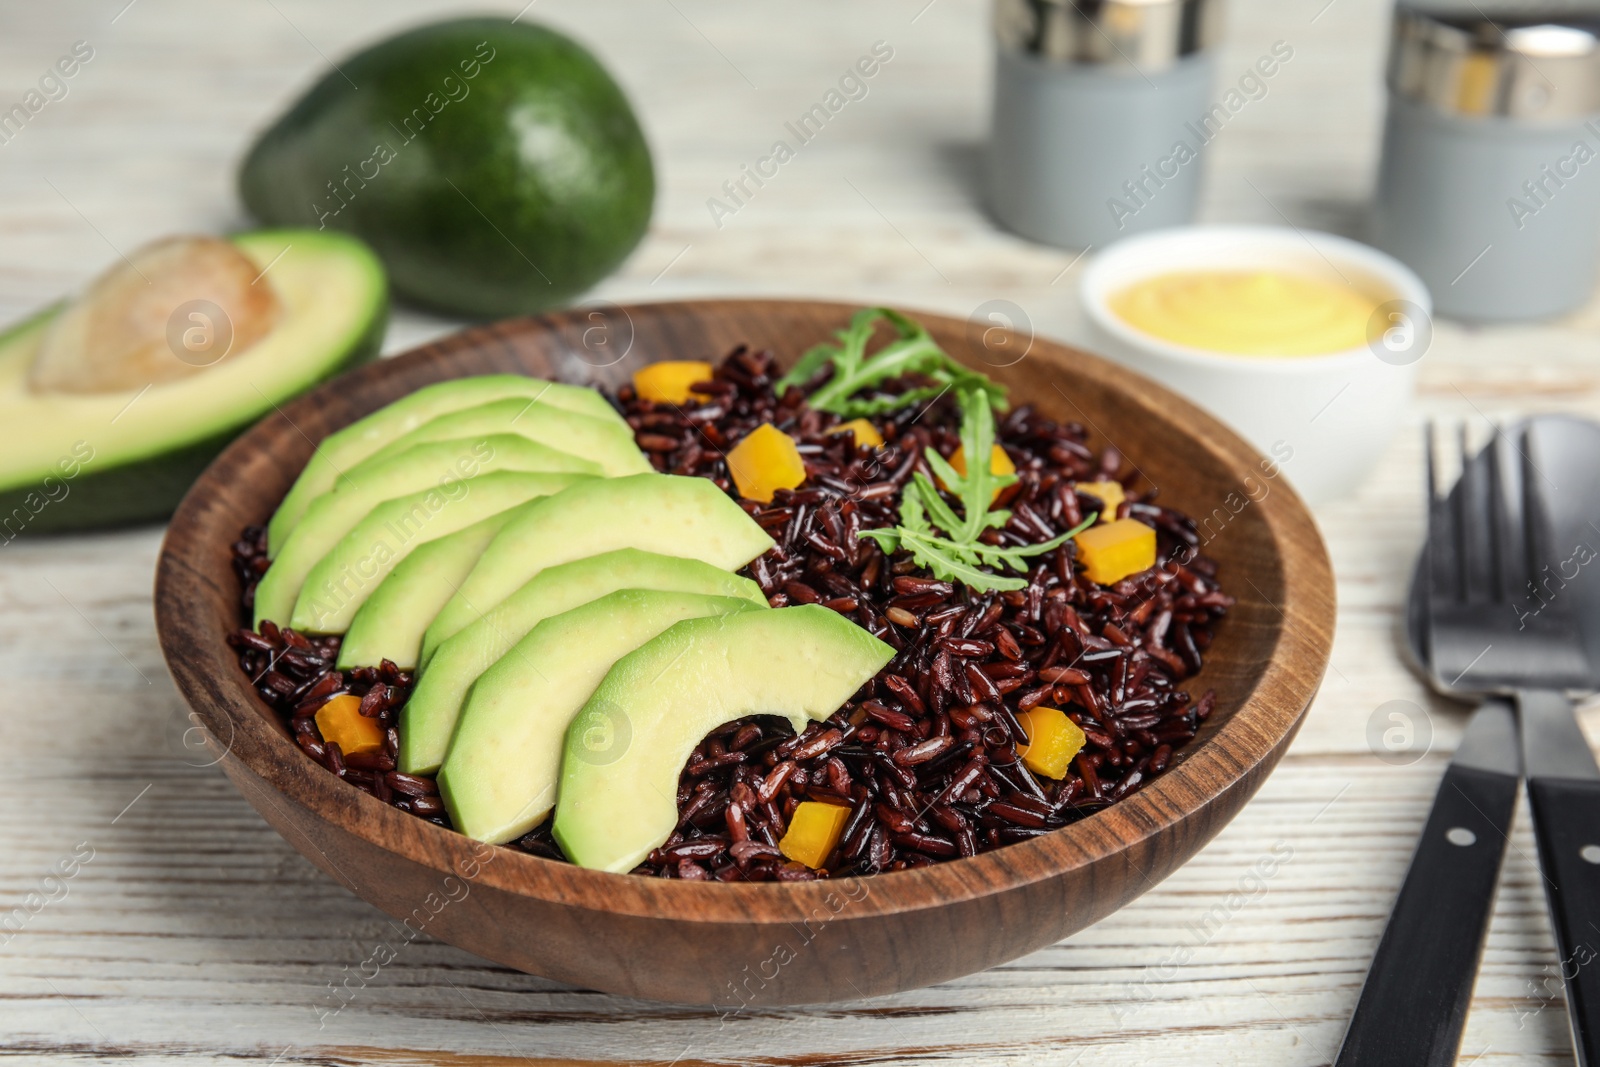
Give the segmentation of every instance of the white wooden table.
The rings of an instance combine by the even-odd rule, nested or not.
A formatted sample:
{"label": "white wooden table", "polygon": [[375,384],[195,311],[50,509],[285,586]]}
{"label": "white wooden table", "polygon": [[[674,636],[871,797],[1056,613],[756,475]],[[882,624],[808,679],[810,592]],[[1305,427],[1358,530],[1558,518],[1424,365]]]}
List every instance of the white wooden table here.
{"label": "white wooden table", "polygon": [[[710,1013],[619,1000],[511,972],[422,938],[320,1027],[330,990],[388,928],[385,918],[322,875],[266,827],[217,771],[185,762],[183,710],[156,649],[149,594],[159,529],[13,543],[0,548],[0,913],[38,891],[53,899],[0,948],[0,1056],[73,1060],[443,1063],[1073,1064],[1312,1065],[1330,1062],[1462,715],[1424,694],[1395,654],[1398,598],[1420,530],[1418,425],[1425,416],[1476,420],[1553,407],[1600,415],[1600,303],[1558,325],[1473,331],[1442,323],[1425,366],[1419,407],[1362,493],[1319,513],[1338,572],[1341,610],[1332,670],[1297,742],[1257,799],[1193,863],[1120,913],[1063,943],[988,973],[902,996],[816,1009],[749,1013],[722,1027]],[[974,199],[975,172],[987,121],[987,8],[974,0],[826,0],[748,5],[721,0],[536,0],[523,16],[565,27],[597,49],[633,95],[655,149],[661,189],[650,237],[596,297],[617,300],[736,294],[819,296],[967,313],[993,297],[1017,302],[1042,334],[1077,337],[1074,258],[997,232]],[[52,102],[0,152],[0,317],[11,319],[85,281],[128,247],[165,233],[242,226],[233,169],[251,134],[339,54],[451,5],[297,0],[75,0],[0,11],[0,106],[7,107],[79,39],[95,49],[64,100]],[[1355,231],[1374,171],[1385,0],[1234,0],[1220,71],[1228,81],[1281,39],[1295,56],[1211,147],[1205,217]],[[1461,1059],[1476,1065],[1572,1062],[1526,819],[1514,835]],[[865,99],[852,104],[719,228],[705,204],[879,39],[895,50]],[[1369,718],[1392,699],[1417,703],[1432,749],[1408,766],[1381,761],[1366,741]],[[397,313],[386,348],[394,352],[454,327],[444,320]],[[1254,862],[1273,853],[1288,860],[1240,907],[1222,906]],[[65,883],[45,880],[61,859],[92,854]]]}

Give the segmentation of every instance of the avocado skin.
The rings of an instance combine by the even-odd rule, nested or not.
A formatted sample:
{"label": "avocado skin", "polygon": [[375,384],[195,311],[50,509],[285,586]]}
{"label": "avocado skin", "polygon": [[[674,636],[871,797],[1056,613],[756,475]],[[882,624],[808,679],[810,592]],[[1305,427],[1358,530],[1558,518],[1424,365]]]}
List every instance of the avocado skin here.
{"label": "avocado skin", "polygon": [[[254,416],[201,441],[139,460],[101,467],[97,457],[94,471],[86,471],[71,480],[67,497],[50,502],[30,518],[18,537],[100,529],[166,521],[211,460],[256,420]],[[318,377],[305,383],[305,390],[343,371],[374,358],[379,352],[388,324],[386,299],[362,336],[338,362],[330,363]],[[26,502],[30,495],[47,500],[42,483],[0,491],[0,520],[17,510],[32,513]],[[9,542],[0,528],[0,547]]]}
{"label": "avocado skin", "polygon": [[266,224],[340,228],[362,237],[381,255],[395,291],[410,302],[451,313],[484,318],[536,312],[565,304],[616,268],[640,240],[650,220],[655,180],[647,144],[625,95],[601,65],[581,45],[547,28],[499,19],[469,18],[424,25],[343,60],[258,139],[240,169],[240,191],[247,208]]}

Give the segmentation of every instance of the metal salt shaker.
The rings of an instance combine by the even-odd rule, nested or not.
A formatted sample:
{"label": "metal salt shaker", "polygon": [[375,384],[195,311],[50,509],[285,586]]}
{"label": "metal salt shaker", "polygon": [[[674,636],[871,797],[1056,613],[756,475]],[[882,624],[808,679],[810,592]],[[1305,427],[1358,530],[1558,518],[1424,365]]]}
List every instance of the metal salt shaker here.
{"label": "metal salt shaker", "polygon": [[1546,318],[1572,311],[1593,296],[1600,253],[1600,4],[1540,3],[1412,2],[1396,9],[1388,70],[1389,104],[1371,233],[1371,241],[1411,266],[1430,288],[1438,314],[1469,321],[1488,322]]}
{"label": "metal salt shaker", "polygon": [[[1194,217],[1205,147],[1187,127],[1207,113],[1212,82],[1216,0],[995,0],[996,72],[987,179],[991,209],[1001,224],[1030,239],[1067,248],[1098,247],[1117,237],[1187,222]],[[1188,150],[1174,151],[1181,140]]]}

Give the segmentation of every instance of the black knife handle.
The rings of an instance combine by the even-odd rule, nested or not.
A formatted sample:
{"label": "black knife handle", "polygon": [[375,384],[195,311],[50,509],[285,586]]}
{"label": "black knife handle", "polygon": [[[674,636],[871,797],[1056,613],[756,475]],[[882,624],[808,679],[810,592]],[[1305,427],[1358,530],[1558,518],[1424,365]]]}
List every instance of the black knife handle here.
{"label": "black knife handle", "polygon": [[1455,1063],[1478,965],[1493,906],[1495,888],[1512,821],[1518,786],[1517,777],[1453,764],[1446,770],[1422,835],[1364,985],[1335,1067],[1448,1067]]}
{"label": "black knife handle", "polygon": [[1566,989],[1567,1005],[1579,1067],[1600,1067],[1600,782],[1588,779],[1538,778],[1529,780],[1528,789],[1546,895],[1559,952],[1559,967]]}

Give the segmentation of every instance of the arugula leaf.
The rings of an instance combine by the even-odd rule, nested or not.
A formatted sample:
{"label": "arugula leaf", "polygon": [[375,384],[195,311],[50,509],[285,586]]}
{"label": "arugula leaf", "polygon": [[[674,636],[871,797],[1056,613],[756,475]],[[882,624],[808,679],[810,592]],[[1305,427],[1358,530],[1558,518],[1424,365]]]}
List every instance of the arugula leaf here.
{"label": "arugula leaf", "polygon": [[[1010,517],[1009,511],[989,512],[992,502],[998,493],[1018,481],[1015,474],[997,474],[993,472],[991,458],[994,446],[994,422],[991,404],[986,394],[963,392],[957,397],[963,416],[960,435],[967,474],[959,475],[941,458],[939,462],[946,469],[939,475],[961,501],[966,521],[961,528],[948,531],[959,540],[974,542],[985,528],[1003,527]],[[926,450],[931,459],[939,454],[931,448]]]}
{"label": "arugula leaf", "polygon": [[[853,315],[848,328],[837,332],[838,345],[823,343],[812,347],[774,387],[780,395],[788,386],[805,384],[831,363],[834,375],[807,398],[810,406],[848,418],[878,415],[933,399],[951,389],[984,393],[995,406],[1006,407],[1005,388],[982,374],[962,366],[947,354],[921,324],[887,307],[866,308]],[[915,388],[897,396],[881,395],[861,399],[853,395],[897,376],[914,373],[933,380],[933,386]],[[879,321],[888,321],[898,336],[869,358],[865,350]]]}
{"label": "arugula leaf", "polygon": [[968,471],[962,475],[931,447],[924,454],[936,477],[961,504],[959,516],[930,477],[918,470],[902,493],[898,526],[862,531],[860,536],[874,540],[888,553],[903,548],[940,580],[959,581],[977,591],[1024,589],[1026,580],[993,572],[1002,568],[1025,573],[1030,558],[1052,551],[1095,523],[1097,512],[1066,533],[1039,544],[1013,547],[988,545],[979,540],[984,530],[1003,527],[1010,519],[1010,510],[990,508],[995,494],[1017,481],[1017,476],[992,473],[990,459],[994,443],[994,423],[990,397],[982,391],[964,391],[957,395],[963,415],[960,437]]}
{"label": "arugula leaf", "polygon": [[1022,579],[999,576],[981,569],[975,556],[949,540],[931,536],[908,534],[903,542],[917,560],[925,566],[940,580],[961,582],[979,591],[990,589],[1010,590],[1026,587],[1026,582]]}
{"label": "arugula leaf", "polygon": [[909,487],[911,499],[927,510],[934,525],[948,531],[960,530],[964,524],[926,476],[920,472],[913,474],[913,486]]}

